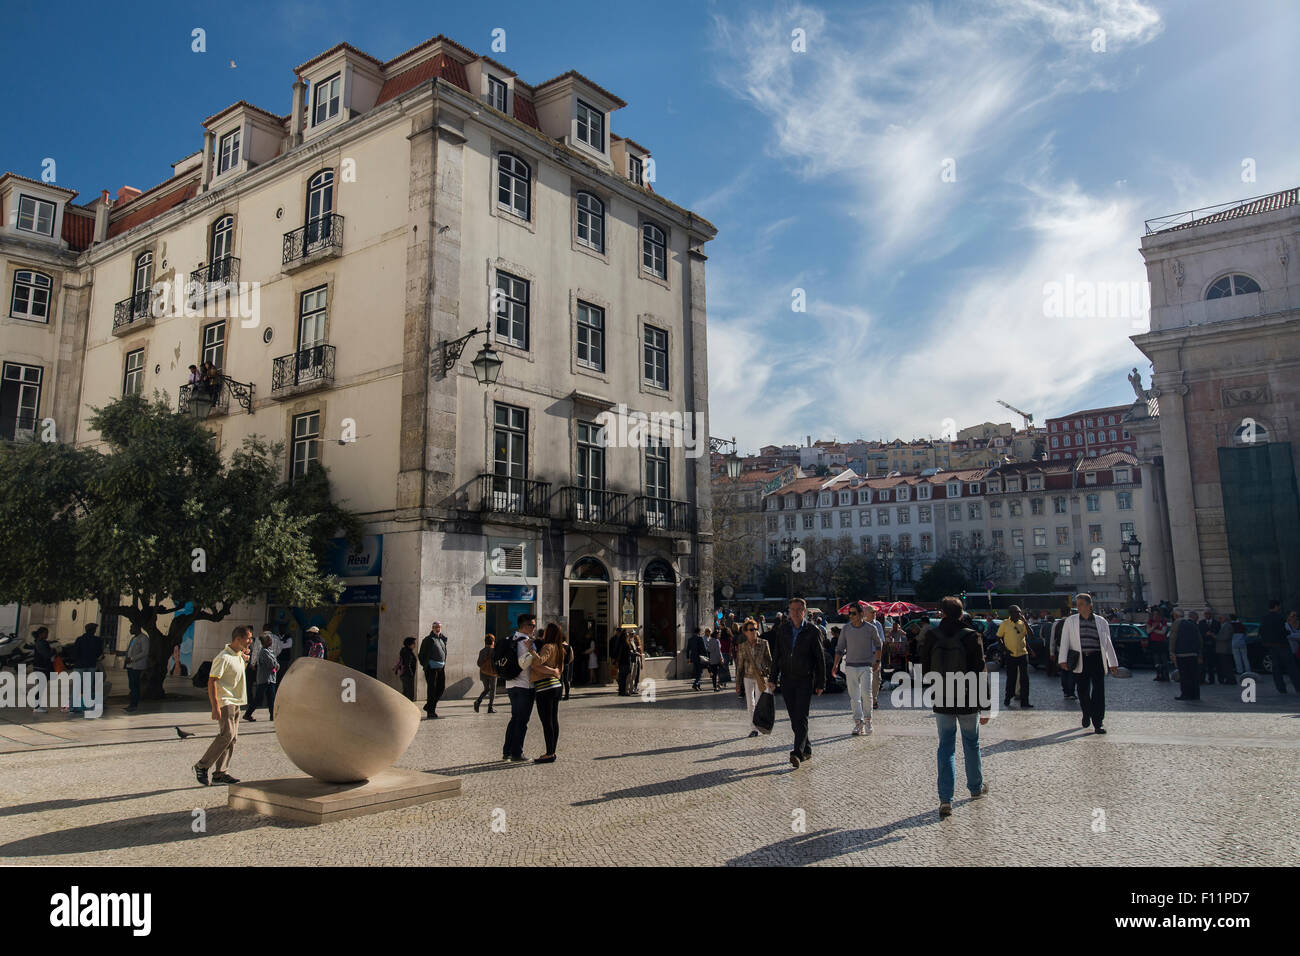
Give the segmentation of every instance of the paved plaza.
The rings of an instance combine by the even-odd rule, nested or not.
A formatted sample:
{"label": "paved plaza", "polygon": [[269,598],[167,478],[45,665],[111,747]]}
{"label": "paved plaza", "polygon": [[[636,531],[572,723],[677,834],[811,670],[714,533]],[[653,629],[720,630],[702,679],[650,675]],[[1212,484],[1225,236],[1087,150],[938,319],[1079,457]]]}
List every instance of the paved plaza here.
{"label": "paved plaza", "polygon": [[[444,719],[424,722],[399,767],[462,776],[461,797],[318,827],[285,822],[227,808],[225,787],[199,788],[190,769],[216,731],[199,700],[169,702],[130,717],[115,703],[100,721],[0,710],[0,864],[316,865],[931,865],[935,864],[1296,865],[1300,856],[1300,695],[1279,696],[1265,677],[1256,703],[1242,703],[1238,687],[1205,687],[1199,704],[1173,702],[1177,685],[1152,683],[1150,671],[1137,671],[1131,680],[1108,680],[1108,736],[1081,730],[1077,705],[1062,701],[1058,683],[1036,672],[1032,686],[1035,710],[1003,712],[981,731],[989,798],[972,803],[966,797],[958,747],[958,797],[950,820],[937,817],[934,719],[927,711],[891,709],[883,690],[872,737],[853,737],[844,693],[815,700],[811,720],[814,759],[796,772],[787,761],[791,733],[781,705],[774,735],[750,740],[743,710],[732,693],[694,692],[684,680],[659,684],[654,702],[619,697],[610,689],[578,694],[561,706],[560,760],[553,765],[505,764],[498,759],[509,706],[501,695],[497,714],[475,714],[468,699],[441,703]],[[244,781],[295,774],[267,721],[243,725],[231,770]],[[541,753],[541,728],[534,716],[524,753]],[[175,724],[199,736],[180,741]]]}

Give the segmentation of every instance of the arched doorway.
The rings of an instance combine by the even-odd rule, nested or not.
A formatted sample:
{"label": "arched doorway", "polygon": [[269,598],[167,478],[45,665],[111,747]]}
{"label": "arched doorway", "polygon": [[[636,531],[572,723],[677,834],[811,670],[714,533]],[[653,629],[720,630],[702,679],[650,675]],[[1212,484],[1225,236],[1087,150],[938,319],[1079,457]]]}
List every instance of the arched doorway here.
{"label": "arched doorway", "polygon": [[608,658],[608,642],[610,631],[610,602],[611,584],[609,571],[598,558],[586,556],[574,561],[568,576],[569,637],[574,656],[574,683],[578,685],[590,685],[590,653],[595,650],[597,663],[597,683],[604,683],[610,680]]}
{"label": "arched doorway", "polygon": [[678,651],[677,628],[677,577],[671,565],[665,560],[657,558],[647,564],[642,574],[643,636],[647,657],[674,657]]}

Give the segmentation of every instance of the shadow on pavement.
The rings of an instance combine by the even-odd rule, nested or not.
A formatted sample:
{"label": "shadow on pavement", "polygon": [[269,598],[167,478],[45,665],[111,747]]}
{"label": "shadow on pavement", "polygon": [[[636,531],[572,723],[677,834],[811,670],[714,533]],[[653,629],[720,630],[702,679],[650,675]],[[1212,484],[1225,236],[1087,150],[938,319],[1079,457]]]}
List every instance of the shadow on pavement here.
{"label": "shadow on pavement", "polygon": [[49,800],[34,803],[0,807],[0,817],[50,811],[68,810],[90,805],[144,798],[190,789],[195,785],[164,789],[143,792],[77,799],[72,798]]}
{"label": "shadow on pavement", "polygon": [[906,834],[900,832],[938,823],[938,814],[932,811],[924,814],[919,814],[877,827],[849,830],[831,829],[796,835],[781,841],[728,860],[724,866],[784,866],[812,864],[902,840]]}
{"label": "shadow on pavement", "polygon": [[571,803],[574,807],[592,806],[620,799],[634,799],[664,795],[666,793],[680,793],[705,789],[738,781],[751,780],[781,773],[781,768],[767,770],[755,769],[740,770],[726,769],[698,773],[677,780],[661,781],[607,792],[599,797]]}
{"label": "shadow on pavement", "polygon": [[[247,833],[269,827],[284,829],[310,828],[314,825],[266,817],[252,812],[231,810],[224,806],[206,810],[205,830],[196,834],[192,828],[195,819],[188,810],[154,814],[99,824],[58,830],[21,839],[0,845],[0,858],[54,856],[179,843],[199,837],[237,833]],[[201,852],[196,845],[194,864],[202,864]]]}

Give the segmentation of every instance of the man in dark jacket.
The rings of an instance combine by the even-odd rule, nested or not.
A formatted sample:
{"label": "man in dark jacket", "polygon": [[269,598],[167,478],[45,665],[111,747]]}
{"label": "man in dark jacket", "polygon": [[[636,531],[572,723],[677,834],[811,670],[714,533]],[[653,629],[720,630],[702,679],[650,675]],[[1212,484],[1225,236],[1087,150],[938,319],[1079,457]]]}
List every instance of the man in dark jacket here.
{"label": "man in dark jacket", "polygon": [[1201,637],[1196,625],[1196,612],[1188,612],[1185,617],[1175,610],[1171,652],[1179,672],[1181,693],[1174,700],[1200,700],[1200,657],[1202,649]]}
{"label": "man in dark jacket", "polygon": [[422,642],[418,654],[418,658],[426,678],[427,697],[425,709],[428,719],[438,719],[440,715],[436,714],[436,707],[445,688],[445,668],[447,653],[447,638],[443,635],[441,623],[436,620]]}
{"label": "man in dark jacket", "polygon": [[[1056,662],[1061,634],[1067,615],[1064,611],[1051,626],[1051,632],[1049,662]],[[1060,668],[1060,679],[1064,700],[1075,700],[1075,674],[1067,668]]]}
{"label": "man in dark jacket", "polygon": [[1258,632],[1263,649],[1271,658],[1274,682],[1279,693],[1288,693],[1284,676],[1290,677],[1293,686],[1300,690],[1300,665],[1290,647],[1282,614],[1280,600],[1271,600],[1268,611],[1261,621]]}
{"label": "man in dark jacket", "polygon": [[801,761],[811,759],[812,752],[808,738],[808,716],[813,694],[821,695],[825,687],[826,666],[820,631],[805,618],[806,604],[802,598],[792,598],[789,605],[790,615],[777,626],[769,636],[773,662],[767,683],[768,690],[774,692],[779,683],[794,735],[794,745],[790,755],[791,766],[798,768]]}
{"label": "man in dark jacket", "polygon": [[[90,623],[85,625],[84,633],[76,639],[73,645],[73,669],[79,675],[77,679],[83,681],[83,695],[90,686],[87,682],[93,678],[79,676],[83,674],[91,675],[98,670],[100,658],[104,655],[104,641],[97,633],[97,624]],[[83,708],[70,707],[70,712],[81,712]]]}
{"label": "man in dark jacket", "polygon": [[[963,621],[964,608],[959,598],[948,596],[940,602],[941,620],[937,627],[928,628],[917,643],[923,679],[934,674],[936,688],[934,709],[939,736],[938,759],[938,788],[941,818],[949,816],[955,787],[955,752],[957,729],[961,730],[967,786],[973,800],[988,794],[988,788],[983,779],[978,727],[990,719],[983,712],[991,709],[992,698],[986,684],[984,647],[980,635],[968,617]],[[949,680],[944,677],[949,674],[956,675]]]}
{"label": "man in dark jacket", "polygon": [[697,627],[687,645],[687,655],[692,667],[693,673],[692,687],[696,690],[701,690],[701,678],[705,657],[707,657],[707,649],[701,630]]}

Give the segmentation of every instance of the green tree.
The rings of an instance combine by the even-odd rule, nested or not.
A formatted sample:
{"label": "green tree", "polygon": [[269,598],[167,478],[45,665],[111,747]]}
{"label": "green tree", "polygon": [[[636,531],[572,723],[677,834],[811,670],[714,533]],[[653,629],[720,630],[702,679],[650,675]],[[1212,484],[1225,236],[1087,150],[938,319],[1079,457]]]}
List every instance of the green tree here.
{"label": "green tree", "polygon": [[934,602],[946,596],[956,595],[968,589],[968,579],[960,563],[946,556],[938,559],[923,572],[916,585],[916,596],[919,601]]}
{"label": "green tree", "polygon": [[842,603],[859,600],[874,599],[877,594],[876,585],[877,567],[874,559],[866,555],[856,553],[847,557],[834,573],[833,586]]}
{"label": "green tree", "polygon": [[1054,588],[1056,573],[1049,571],[1035,571],[1025,574],[1022,578],[1020,583],[1021,593],[1032,594],[1050,593]]}
{"label": "green tree", "polygon": [[151,636],[149,662],[145,677],[144,696],[159,699],[168,658],[192,622],[224,620],[237,602],[258,600],[273,592],[288,603],[311,604],[338,597],[342,583],[320,570],[327,539],[341,530],[355,538],[361,526],[355,517],[330,501],[324,469],[289,488],[280,476],[280,446],[249,438],[224,464],[209,432],[192,418],[172,411],[164,400],[127,396],[95,410],[90,422],[105,450],[46,443],[15,445],[0,451],[0,602],[45,603],[83,599],[105,600],[107,613],[116,613]]}

